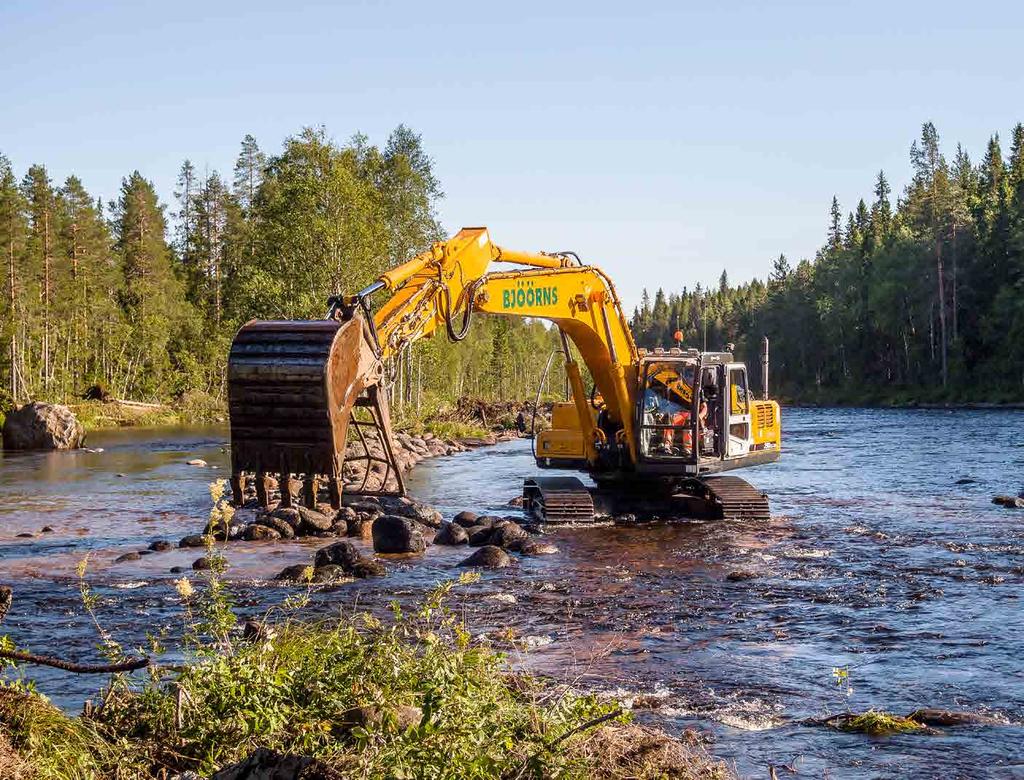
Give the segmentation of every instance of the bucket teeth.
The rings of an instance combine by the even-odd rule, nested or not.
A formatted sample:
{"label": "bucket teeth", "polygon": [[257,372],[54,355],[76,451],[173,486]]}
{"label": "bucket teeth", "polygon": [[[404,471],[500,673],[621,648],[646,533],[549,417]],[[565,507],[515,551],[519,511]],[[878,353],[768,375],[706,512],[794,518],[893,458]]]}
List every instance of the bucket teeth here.
{"label": "bucket teeth", "polygon": [[[274,487],[278,488],[282,507],[300,500],[308,507],[316,506],[322,485],[332,506],[339,509],[343,490],[350,493],[404,493],[404,486],[395,456],[387,400],[379,385],[382,370],[369,328],[358,311],[349,320],[285,321],[252,321],[239,330],[232,344],[228,365],[228,391],[232,452],[232,493],[237,504],[245,500],[248,475],[254,475],[255,498],[261,506],[268,507]],[[374,481],[369,463],[364,469],[361,485],[344,484],[347,449],[353,441],[360,441],[368,455],[367,432],[372,429],[384,477]]]}

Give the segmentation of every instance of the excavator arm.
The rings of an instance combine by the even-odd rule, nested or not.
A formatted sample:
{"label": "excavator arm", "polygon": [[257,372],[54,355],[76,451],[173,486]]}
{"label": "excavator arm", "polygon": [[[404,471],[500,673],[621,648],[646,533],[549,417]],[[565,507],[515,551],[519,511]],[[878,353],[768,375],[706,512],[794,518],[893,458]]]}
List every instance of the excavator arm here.
{"label": "excavator arm", "polygon": [[[227,371],[232,443],[232,487],[236,503],[243,502],[246,475],[254,476],[258,501],[266,505],[276,480],[284,506],[292,504],[293,476],[301,476],[305,504],[313,506],[324,478],[332,505],[338,506],[343,489],[358,494],[404,493],[404,486],[395,455],[386,392],[387,364],[415,341],[444,328],[453,341],[466,337],[473,312],[550,319],[575,343],[604,397],[610,416],[622,426],[623,437],[635,458],[631,415],[637,351],[612,284],[597,268],[580,266],[572,253],[534,254],[506,250],[492,243],[486,228],[465,228],[453,237],[385,273],[358,294],[333,297],[324,321],[252,321],[240,329],[232,345]],[[594,427],[579,369],[566,347],[568,372],[591,460],[597,458],[596,445],[603,433]],[[494,261],[527,267],[506,273],[487,273]],[[376,294],[391,294],[374,314],[370,305]],[[346,460],[364,460],[360,468],[346,471]],[[353,470],[363,478],[357,486],[351,479]]]}

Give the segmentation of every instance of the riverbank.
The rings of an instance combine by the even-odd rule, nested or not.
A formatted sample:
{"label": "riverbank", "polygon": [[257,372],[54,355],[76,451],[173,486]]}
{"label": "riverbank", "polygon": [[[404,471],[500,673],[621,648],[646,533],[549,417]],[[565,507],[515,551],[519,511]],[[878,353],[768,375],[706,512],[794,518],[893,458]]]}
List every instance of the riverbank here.
{"label": "riverbank", "polygon": [[[504,656],[488,638],[474,637],[446,602],[454,589],[472,589],[480,575],[467,573],[436,586],[414,609],[396,610],[388,621],[365,611],[314,624],[301,617],[308,596],[295,598],[257,619],[240,620],[223,574],[226,561],[210,546],[203,573],[175,583],[183,617],[177,635],[151,639],[148,657],[135,662],[145,676],[115,675],[77,717],[67,715],[22,683],[0,684],[0,776],[7,780],[155,780],[169,777],[214,779],[339,780],[344,777],[387,778],[403,777],[672,778],[722,780],[734,777],[724,763],[711,757],[694,731],[677,739],[656,728],[636,725],[622,702],[510,671]],[[126,660],[116,637],[100,628],[109,658]],[[83,608],[91,614],[97,602],[83,581]]]}
{"label": "riverbank", "polygon": [[1007,392],[985,393],[978,395],[935,389],[903,390],[891,393],[873,392],[869,389],[860,387],[849,389],[836,388],[804,389],[794,393],[786,390],[771,391],[772,397],[784,406],[808,408],[922,409],[1007,410],[1024,409],[1024,390],[1016,394]]}

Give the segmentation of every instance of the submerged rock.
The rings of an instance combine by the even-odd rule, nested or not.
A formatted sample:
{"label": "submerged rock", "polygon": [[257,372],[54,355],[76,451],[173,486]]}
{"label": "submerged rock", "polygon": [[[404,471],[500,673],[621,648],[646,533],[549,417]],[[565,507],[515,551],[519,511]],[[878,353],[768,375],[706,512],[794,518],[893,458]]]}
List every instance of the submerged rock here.
{"label": "submerged rock", "polygon": [[387,573],[384,565],[377,561],[362,554],[352,542],[346,540],[328,546],[317,551],[314,562],[318,572],[321,567],[335,566],[348,575],[360,578],[372,576],[383,576]]}
{"label": "submerged rock", "polygon": [[468,541],[471,546],[481,546],[488,544],[494,529],[491,525],[478,525],[467,529]]}
{"label": "submerged rock", "polygon": [[462,511],[455,515],[452,521],[453,523],[465,528],[470,528],[478,524],[479,515],[474,512],[466,510],[467,511]]}
{"label": "submerged rock", "polygon": [[531,557],[535,556],[555,554],[559,552],[558,548],[551,544],[535,540],[530,537],[521,541],[518,546],[518,550],[522,555]]}
{"label": "submerged rock", "polygon": [[171,542],[164,540],[158,540],[153,542],[149,545],[148,549],[154,552],[166,552],[173,549],[173,545]]}
{"label": "submerged rock", "polygon": [[504,568],[512,565],[512,560],[506,552],[499,547],[491,545],[485,545],[457,565],[467,567],[492,568]]}
{"label": "submerged rock", "polygon": [[179,548],[193,548],[204,547],[209,542],[213,541],[212,537],[201,534],[193,534],[182,538],[178,543]]}
{"label": "submerged rock", "polygon": [[296,564],[284,568],[275,578],[276,580],[294,582],[307,582],[311,581],[315,571],[313,566],[306,564]]}
{"label": "submerged rock", "polygon": [[85,440],[85,428],[68,407],[61,405],[33,402],[8,412],[3,427],[3,447],[9,450],[59,450],[76,449],[82,446]]}
{"label": "submerged rock", "polygon": [[992,498],[992,503],[1008,508],[1024,508],[1024,498],[1011,496],[999,495]]}
{"label": "submerged rock", "polygon": [[422,553],[426,548],[426,542],[418,525],[411,519],[395,515],[382,515],[373,522],[372,531],[374,550],[379,553],[391,554],[412,553]]}
{"label": "submerged rock", "polygon": [[247,526],[242,538],[247,541],[260,541],[279,540],[281,536],[280,532],[276,529],[259,523],[255,523]]}
{"label": "submerged rock", "polygon": [[434,538],[434,544],[452,546],[467,544],[469,538],[466,529],[452,522],[450,523],[444,523]]}
{"label": "submerged rock", "polygon": [[140,560],[141,556],[139,552],[129,552],[121,555],[114,559],[113,563],[117,564],[118,563],[134,561]]}
{"label": "submerged rock", "polygon": [[503,521],[494,527],[487,543],[504,548],[508,550],[513,543],[520,544],[528,538],[529,534],[525,531],[516,523],[509,521]]}

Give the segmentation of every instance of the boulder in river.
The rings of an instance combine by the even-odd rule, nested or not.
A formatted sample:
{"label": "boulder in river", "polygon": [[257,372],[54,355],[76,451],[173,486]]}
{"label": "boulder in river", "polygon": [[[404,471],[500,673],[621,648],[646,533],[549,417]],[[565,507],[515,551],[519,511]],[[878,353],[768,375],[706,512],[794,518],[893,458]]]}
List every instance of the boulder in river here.
{"label": "boulder in river", "polygon": [[426,542],[421,531],[421,527],[411,519],[396,515],[382,515],[373,522],[372,531],[374,550],[379,553],[391,554],[408,553],[422,553],[426,548]]}
{"label": "boulder in river", "polygon": [[137,552],[129,552],[121,555],[117,557],[114,561],[115,564],[125,562],[136,561],[141,559],[141,555]]}
{"label": "boulder in river", "polygon": [[535,556],[555,554],[559,552],[558,548],[551,544],[530,538],[527,538],[520,541],[518,545],[518,551],[525,556]]}
{"label": "boulder in river", "polygon": [[460,512],[454,516],[452,522],[465,528],[470,528],[478,524],[479,515],[477,513],[466,510]]}
{"label": "boulder in river", "polygon": [[166,552],[173,549],[173,545],[171,542],[164,540],[158,540],[151,543],[148,549],[154,552]]}
{"label": "boulder in river", "polygon": [[434,544],[452,546],[462,545],[468,543],[468,534],[465,528],[453,522],[449,523],[444,523],[441,528],[434,537]]}
{"label": "boulder in river", "polygon": [[275,578],[275,580],[293,582],[307,582],[311,581],[315,571],[313,566],[306,564],[296,564],[284,568]]}
{"label": "boulder in river", "polygon": [[329,531],[334,523],[332,518],[317,511],[300,506],[298,512],[301,519],[299,529],[300,534],[311,535],[321,532]]}
{"label": "boulder in river", "polygon": [[1007,508],[1024,508],[1024,498],[1011,496],[999,495],[992,498],[992,503],[1003,506]]}
{"label": "boulder in river", "polygon": [[281,533],[274,528],[258,523],[254,523],[247,526],[242,538],[248,541],[260,541],[277,540],[281,538]]}
{"label": "boulder in river", "polygon": [[85,440],[85,428],[68,407],[61,405],[33,402],[7,413],[3,428],[3,445],[6,450],[59,450],[76,449],[82,446]]}
{"label": "boulder in river", "polygon": [[181,548],[196,548],[206,546],[207,542],[212,540],[212,538],[202,534],[193,534],[184,537],[180,540],[178,546]]}
{"label": "boulder in river", "polygon": [[494,529],[491,525],[478,525],[467,529],[468,541],[471,546],[480,546],[488,544]]}
{"label": "boulder in river", "polygon": [[344,540],[320,549],[315,556],[314,564],[318,571],[322,568],[328,566],[335,566],[348,575],[360,578],[372,576],[382,576],[387,573],[382,563],[362,554],[351,541]]}
{"label": "boulder in river", "polygon": [[439,528],[443,519],[441,513],[427,505],[405,497],[393,498],[385,497],[381,502],[388,513],[406,517],[431,528]]}
{"label": "boulder in river", "polygon": [[514,543],[521,543],[530,536],[517,524],[510,521],[503,521],[494,527],[487,543],[507,549]]}
{"label": "boulder in river", "polygon": [[458,564],[459,566],[485,568],[504,568],[512,565],[512,560],[506,552],[499,547],[491,545],[485,545]]}
{"label": "boulder in river", "polygon": [[262,525],[276,530],[281,538],[286,540],[295,538],[297,534],[295,527],[288,522],[272,513],[261,517],[254,525]]}

